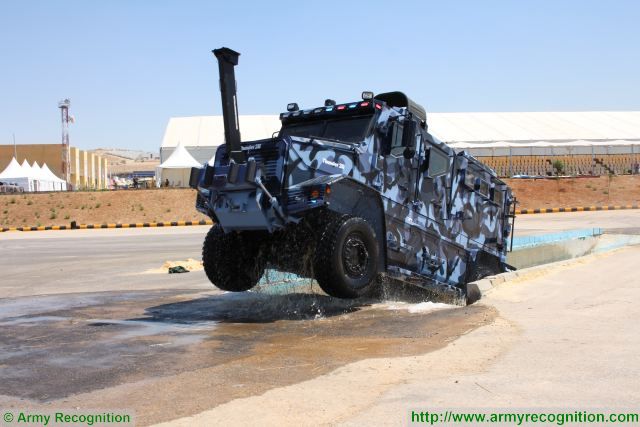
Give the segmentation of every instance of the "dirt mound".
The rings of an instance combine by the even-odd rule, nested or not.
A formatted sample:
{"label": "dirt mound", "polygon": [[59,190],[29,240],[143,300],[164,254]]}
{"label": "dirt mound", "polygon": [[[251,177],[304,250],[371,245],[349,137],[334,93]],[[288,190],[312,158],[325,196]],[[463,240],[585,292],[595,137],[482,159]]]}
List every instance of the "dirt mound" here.
{"label": "dirt mound", "polygon": [[632,176],[610,176],[575,178],[540,179],[509,179],[505,180],[513,190],[519,202],[518,207],[522,209],[612,205],[627,205],[640,204],[640,175]]}
{"label": "dirt mound", "polygon": [[107,223],[127,223],[142,222],[199,221],[207,218],[195,210],[196,192],[190,189],[156,189],[152,190],[125,190],[94,192],[70,192],[35,194],[0,195],[0,227],[69,225],[72,220],[80,224]]}
{"label": "dirt mound", "polygon": [[[72,220],[79,224],[187,221],[199,221],[207,218],[196,211],[194,206],[196,195],[193,189],[154,189],[150,190],[125,190],[94,192],[71,192],[57,193],[0,195],[0,227],[69,225]],[[519,208],[524,209],[563,207],[640,204],[640,176],[614,176],[609,177],[541,179],[507,179],[506,181],[513,189],[519,201]]]}

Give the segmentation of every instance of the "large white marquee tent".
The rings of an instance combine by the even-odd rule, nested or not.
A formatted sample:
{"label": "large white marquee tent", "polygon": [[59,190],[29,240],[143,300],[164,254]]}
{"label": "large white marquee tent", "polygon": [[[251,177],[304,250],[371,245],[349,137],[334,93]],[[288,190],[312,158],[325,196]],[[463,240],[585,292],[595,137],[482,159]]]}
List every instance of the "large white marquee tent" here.
{"label": "large white marquee tent", "polygon": [[67,185],[65,181],[57,177],[49,168],[46,163],[41,167],[35,162],[30,166],[25,158],[21,166],[14,157],[9,164],[0,174],[0,182],[10,184],[14,184],[22,188],[24,192],[43,191],[63,191],[67,189]]}
{"label": "large white marquee tent", "polygon": [[[476,156],[542,155],[605,154],[640,153],[640,111],[586,111],[582,112],[491,112],[469,113],[427,113],[427,124],[431,133],[454,148],[467,151]],[[161,160],[165,160],[180,142],[202,164],[213,156],[217,147],[225,142],[222,116],[171,117],[167,126],[160,150]],[[280,129],[279,117],[275,115],[243,115],[238,118],[243,142],[270,137]]]}

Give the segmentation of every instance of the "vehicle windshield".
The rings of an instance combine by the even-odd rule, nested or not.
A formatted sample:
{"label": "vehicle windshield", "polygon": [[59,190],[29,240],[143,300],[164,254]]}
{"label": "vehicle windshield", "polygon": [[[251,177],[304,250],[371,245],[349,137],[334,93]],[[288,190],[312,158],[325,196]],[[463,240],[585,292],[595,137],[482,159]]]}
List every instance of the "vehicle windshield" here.
{"label": "vehicle windshield", "polygon": [[351,117],[339,118],[333,118],[325,120],[306,121],[284,125],[279,133],[280,137],[289,136],[314,137],[325,138],[340,141],[354,143],[363,141],[372,119],[372,115]]}

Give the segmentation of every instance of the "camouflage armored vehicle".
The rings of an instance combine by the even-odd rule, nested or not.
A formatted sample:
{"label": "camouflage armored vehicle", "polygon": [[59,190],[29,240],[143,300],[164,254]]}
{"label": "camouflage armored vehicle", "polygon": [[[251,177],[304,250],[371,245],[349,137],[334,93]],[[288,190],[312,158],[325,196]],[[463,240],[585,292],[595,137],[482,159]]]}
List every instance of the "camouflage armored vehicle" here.
{"label": "camouflage armored vehicle", "polygon": [[363,93],[362,100],[339,104],[327,99],[321,107],[300,110],[294,102],[280,116],[282,127],[272,138],[241,142],[238,119],[234,69],[240,55],[227,47],[212,51],[218,59],[226,143],[217,149],[214,161],[192,170],[190,185],[198,190],[196,208],[215,222],[204,241],[203,258],[205,272],[213,284],[226,291],[245,291],[257,284],[267,267],[314,278],[327,294],[343,298],[352,298],[374,293],[383,280],[415,284],[437,292],[474,300],[480,296],[466,288],[468,283],[484,276],[504,271],[513,199],[510,189],[492,170],[468,154],[456,151],[429,134],[425,110],[401,92]]}

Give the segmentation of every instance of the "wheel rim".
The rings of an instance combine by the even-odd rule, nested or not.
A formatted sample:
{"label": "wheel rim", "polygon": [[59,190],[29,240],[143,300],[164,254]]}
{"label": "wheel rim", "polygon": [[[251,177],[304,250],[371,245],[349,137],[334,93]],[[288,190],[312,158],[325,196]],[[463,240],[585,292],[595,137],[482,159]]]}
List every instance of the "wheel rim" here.
{"label": "wheel rim", "polygon": [[369,253],[361,236],[358,234],[353,233],[348,236],[343,247],[342,256],[343,265],[347,274],[353,278],[361,278],[365,276],[367,272],[367,268],[369,264]]}

